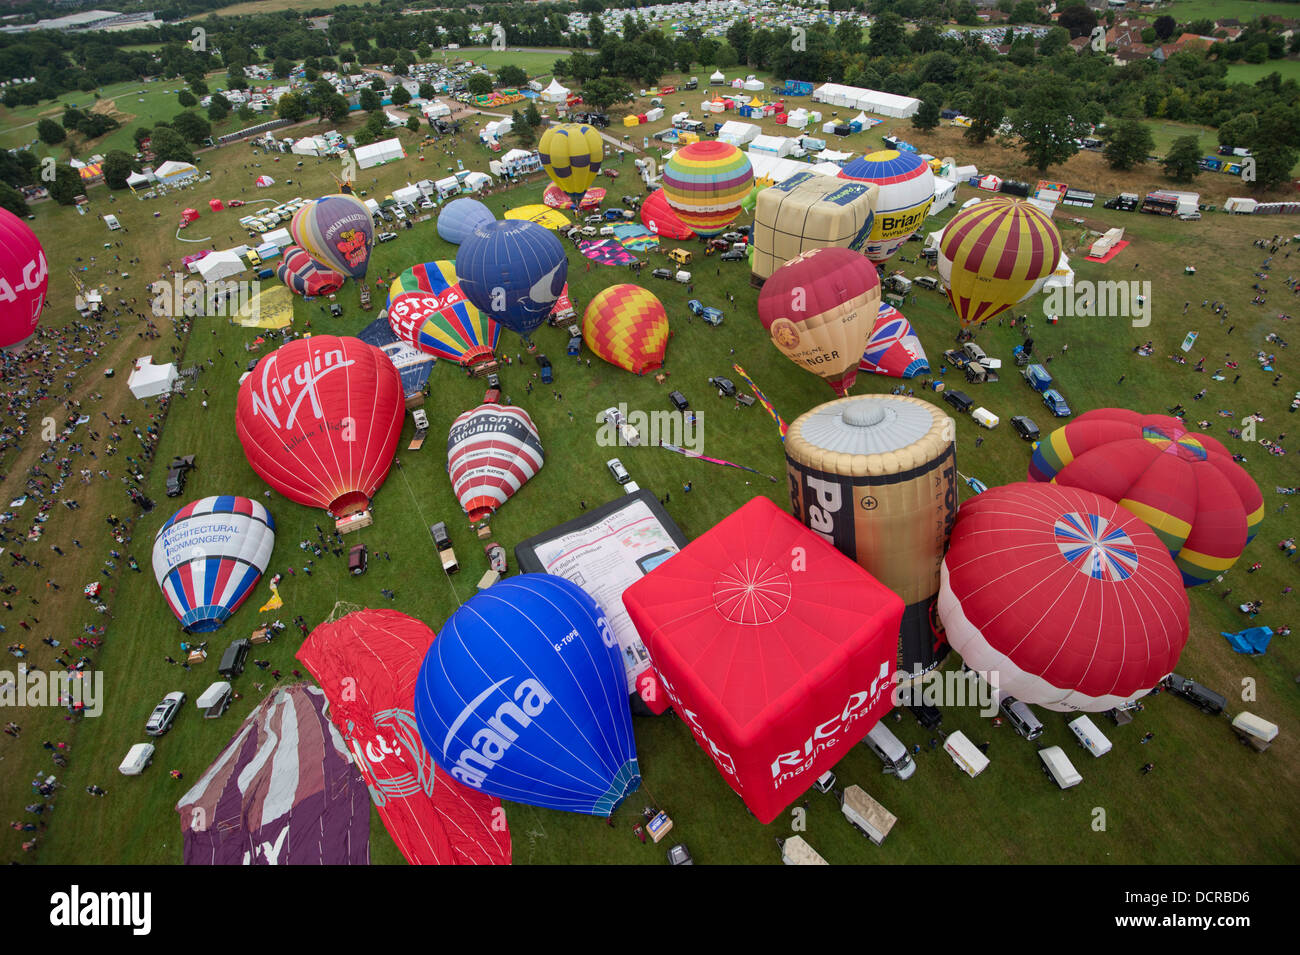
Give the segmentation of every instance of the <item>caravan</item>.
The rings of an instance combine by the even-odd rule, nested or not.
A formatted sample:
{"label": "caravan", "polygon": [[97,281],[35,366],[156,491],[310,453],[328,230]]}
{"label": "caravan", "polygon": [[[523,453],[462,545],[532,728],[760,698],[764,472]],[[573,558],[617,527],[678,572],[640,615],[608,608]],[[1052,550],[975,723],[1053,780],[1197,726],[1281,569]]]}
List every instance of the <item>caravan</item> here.
{"label": "caravan", "polygon": [[1062,789],[1067,789],[1079,784],[1082,780],[1081,776],[1073,766],[1064,752],[1058,745],[1040,750],[1039,753],[1044,773],[1050,778]]}
{"label": "caravan", "polygon": [[1112,747],[1110,742],[1098,729],[1088,716],[1081,715],[1067,723],[1068,727],[1077,739],[1080,745],[1087,750],[1095,757],[1099,757],[1109,752]]}
{"label": "caravan", "polygon": [[945,750],[960,768],[973,778],[977,776],[986,769],[989,764],[989,759],[960,731],[955,731],[946,738],[944,745]]}

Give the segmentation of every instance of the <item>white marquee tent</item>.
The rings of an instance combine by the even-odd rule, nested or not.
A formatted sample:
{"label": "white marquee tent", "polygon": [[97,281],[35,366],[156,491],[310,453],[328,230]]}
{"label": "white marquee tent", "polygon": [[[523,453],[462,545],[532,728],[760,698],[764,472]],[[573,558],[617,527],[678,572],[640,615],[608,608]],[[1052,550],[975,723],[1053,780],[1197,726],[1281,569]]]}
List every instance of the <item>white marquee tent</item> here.
{"label": "white marquee tent", "polygon": [[152,356],[145,356],[138,359],[127,382],[128,388],[136,399],[145,399],[170,392],[178,376],[175,364],[156,365],[152,364]]}

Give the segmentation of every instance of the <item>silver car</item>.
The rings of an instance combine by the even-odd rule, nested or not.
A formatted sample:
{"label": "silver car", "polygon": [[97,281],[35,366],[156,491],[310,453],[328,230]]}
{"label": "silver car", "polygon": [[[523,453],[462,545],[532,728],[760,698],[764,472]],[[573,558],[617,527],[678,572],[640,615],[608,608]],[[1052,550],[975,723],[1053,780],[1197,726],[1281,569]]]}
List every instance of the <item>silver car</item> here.
{"label": "silver car", "polygon": [[167,694],[164,698],[153,710],[147,722],[145,730],[146,734],[152,737],[158,737],[164,735],[171,727],[185,702],[186,696],[184,692],[177,691]]}

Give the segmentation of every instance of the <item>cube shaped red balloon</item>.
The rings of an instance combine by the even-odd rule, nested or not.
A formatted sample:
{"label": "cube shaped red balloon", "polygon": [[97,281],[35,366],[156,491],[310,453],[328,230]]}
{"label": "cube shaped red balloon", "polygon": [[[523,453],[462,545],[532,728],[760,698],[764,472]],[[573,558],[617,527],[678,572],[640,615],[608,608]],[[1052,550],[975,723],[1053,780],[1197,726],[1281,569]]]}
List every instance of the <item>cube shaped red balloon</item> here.
{"label": "cube shaped red balloon", "polygon": [[904,602],[852,560],[765,497],[752,500],[624,591],[623,602],[650,654],[662,686],[676,710],[727,781],[761,822],[769,823],[847,753],[891,707],[898,631]]}

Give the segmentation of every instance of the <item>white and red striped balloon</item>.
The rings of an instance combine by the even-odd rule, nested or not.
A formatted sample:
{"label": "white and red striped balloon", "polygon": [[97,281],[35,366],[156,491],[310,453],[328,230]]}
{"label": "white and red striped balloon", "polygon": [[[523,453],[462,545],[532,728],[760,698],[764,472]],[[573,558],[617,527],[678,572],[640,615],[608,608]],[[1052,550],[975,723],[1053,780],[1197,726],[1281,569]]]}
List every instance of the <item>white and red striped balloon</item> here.
{"label": "white and red striped balloon", "polygon": [[536,427],[528,414],[521,408],[488,403],[459,415],[451,425],[448,438],[448,470],[455,494],[471,520],[476,522],[494,512],[540,470],[544,462],[544,453]]}
{"label": "white and red striped balloon", "polygon": [[364,509],[388,474],[405,414],[401,375],[383,351],[356,338],[322,335],[292,341],[263,358],[241,384],[236,409],[236,431],[251,466],[271,487],[298,503],[327,510],[336,517]]}

